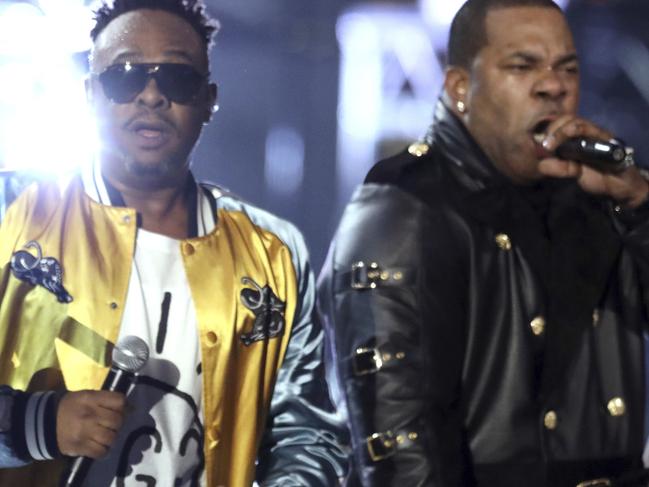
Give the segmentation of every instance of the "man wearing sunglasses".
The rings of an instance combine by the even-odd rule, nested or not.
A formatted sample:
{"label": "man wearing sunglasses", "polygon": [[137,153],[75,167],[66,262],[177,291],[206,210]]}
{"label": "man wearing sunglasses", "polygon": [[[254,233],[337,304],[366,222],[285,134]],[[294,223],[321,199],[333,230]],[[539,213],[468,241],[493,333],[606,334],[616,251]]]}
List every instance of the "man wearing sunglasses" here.
{"label": "man wearing sunglasses", "polygon": [[[345,455],[338,442],[339,429],[323,377],[321,329],[313,319],[314,285],[302,237],[294,227],[211,186],[196,183],[189,168],[192,151],[216,104],[216,86],[209,81],[208,49],[215,26],[209,21],[200,2],[185,0],[119,0],[98,10],[86,92],[96,117],[101,144],[97,160],[72,179],[30,186],[10,207],[0,229],[0,355],[2,359],[0,401],[0,466],[24,468],[0,470],[0,485],[55,486],[65,474],[66,456],[86,456],[94,459],[83,485],[108,485],[249,486],[255,479],[262,485],[334,486],[345,473]],[[128,395],[128,415],[123,395],[99,390],[106,376],[112,344],[132,334],[147,342],[150,356]]]}

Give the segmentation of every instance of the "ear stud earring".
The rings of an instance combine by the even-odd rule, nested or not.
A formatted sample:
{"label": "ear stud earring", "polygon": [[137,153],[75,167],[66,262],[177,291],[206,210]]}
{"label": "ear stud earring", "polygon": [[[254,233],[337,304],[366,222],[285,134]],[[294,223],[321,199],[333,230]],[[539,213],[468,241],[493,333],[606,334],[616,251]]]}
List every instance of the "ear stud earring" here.
{"label": "ear stud earring", "polygon": [[457,101],[456,105],[457,109],[460,113],[465,113],[466,109],[466,106],[464,102],[462,101]]}

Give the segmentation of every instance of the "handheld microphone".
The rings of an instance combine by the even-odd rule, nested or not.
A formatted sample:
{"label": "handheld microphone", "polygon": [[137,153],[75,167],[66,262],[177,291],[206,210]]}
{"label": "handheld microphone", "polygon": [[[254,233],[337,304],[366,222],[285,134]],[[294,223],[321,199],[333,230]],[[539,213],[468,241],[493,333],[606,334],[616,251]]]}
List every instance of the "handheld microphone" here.
{"label": "handheld microphone", "polygon": [[[115,346],[112,353],[112,363],[111,368],[102,387],[103,391],[119,392],[125,394],[135,379],[135,374],[147,363],[149,356],[149,349],[146,343],[138,337],[134,336],[127,336],[120,339]],[[67,479],[63,485],[65,487],[80,487],[84,480],[93,461],[93,459],[86,457],[77,457],[71,465]]]}
{"label": "handheld microphone", "polygon": [[601,172],[612,173],[617,173],[621,172],[634,164],[634,152],[633,148],[624,146],[622,143],[614,139],[606,141],[583,137],[578,137],[569,139],[560,145],[555,151],[557,156],[562,159],[575,161],[589,166]]}

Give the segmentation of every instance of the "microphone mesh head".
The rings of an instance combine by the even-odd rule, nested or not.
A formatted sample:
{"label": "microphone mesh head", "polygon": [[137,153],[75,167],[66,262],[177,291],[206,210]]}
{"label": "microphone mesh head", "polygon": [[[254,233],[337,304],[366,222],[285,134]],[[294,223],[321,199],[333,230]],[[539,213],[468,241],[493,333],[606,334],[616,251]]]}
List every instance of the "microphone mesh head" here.
{"label": "microphone mesh head", "polygon": [[120,339],[115,346],[112,353],[112,358],[113,364],[128,372],[136,373],[147,363],[149,356],[149,349],[146,343],[140,338],[136,336],[127,336]]}

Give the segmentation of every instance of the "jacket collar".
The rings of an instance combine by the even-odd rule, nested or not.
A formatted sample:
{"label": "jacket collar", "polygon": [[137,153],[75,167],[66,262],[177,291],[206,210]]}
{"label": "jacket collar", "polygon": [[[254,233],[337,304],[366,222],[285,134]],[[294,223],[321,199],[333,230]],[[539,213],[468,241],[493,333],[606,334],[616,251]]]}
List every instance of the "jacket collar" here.
{"label": "jacket collar", "polygon": [[[188,237],[193,238],[203,236],[213,231],[216,225],[216,197],[213,189],[205,187],[197,183],[191,171],[187,180],[186,186],[189,202]],[[86,196],[103,206],[122,207],[127,206],[120,192],[103,176],[98,158],[94,162],[83,167],[81,173],[81,179]]]}
{"label": "jacket collar", "polygon": [[470,190],[478,190],[512,185],[506,177],[499,171],[473,138],[464,125],[440,98],[436,106],[433,122],[425,138],[426,143],[439,149],[453,166],[461,171],[454,171],[461,178],[461,182]]}
{"label": "jacket collar", "polygon": [[459,187],[449,192],[448,197],[454,200],[458,208],[470,218],[485,225],[493,230],[495,234],[505,234],[524,252],[545,288],[549,280],[546,263],[549,258],[549,244],[546,239],[544,225],[529,200],[523,196],[524,188],[518,188],[496,168],[462,123],[447,107],[441,99],[437,104],[433,122],[425,138],[426,143],[432,147],[434,152],[440,159],[439,163],[451,172]]}

